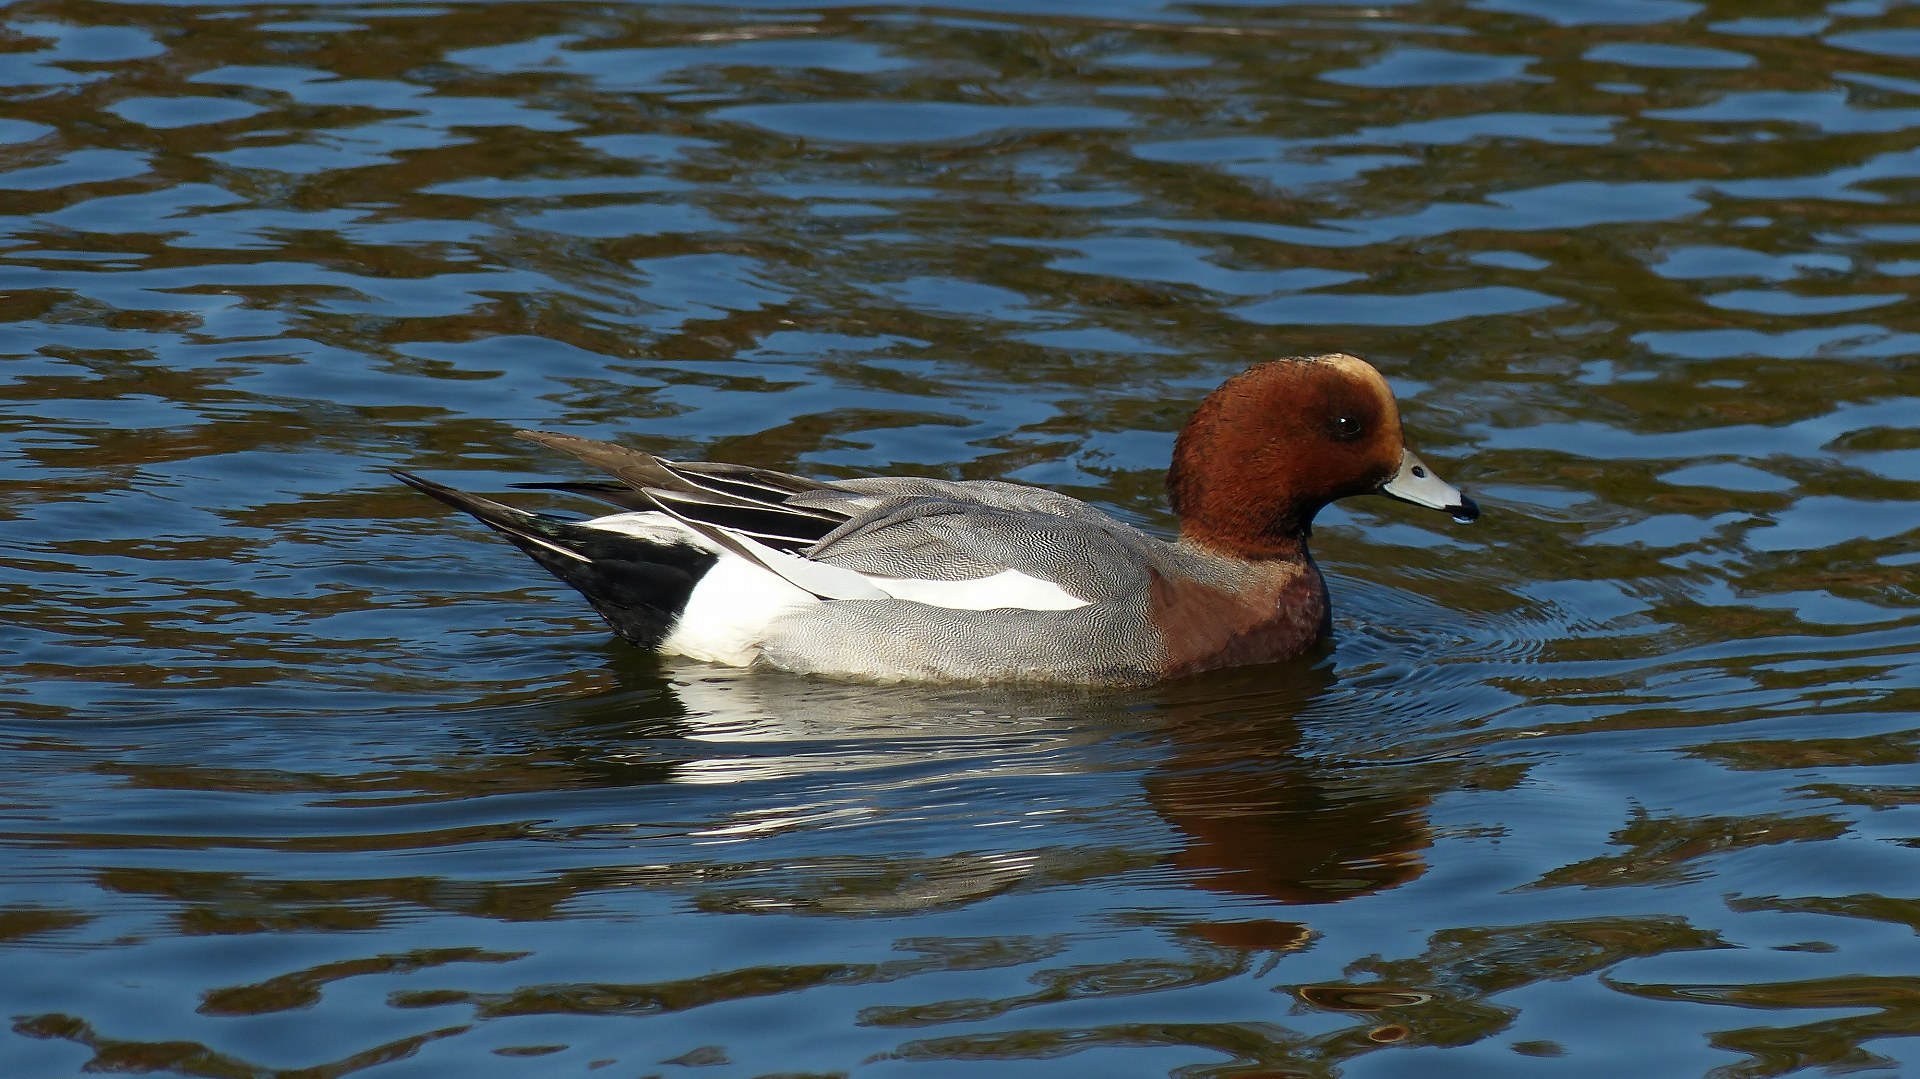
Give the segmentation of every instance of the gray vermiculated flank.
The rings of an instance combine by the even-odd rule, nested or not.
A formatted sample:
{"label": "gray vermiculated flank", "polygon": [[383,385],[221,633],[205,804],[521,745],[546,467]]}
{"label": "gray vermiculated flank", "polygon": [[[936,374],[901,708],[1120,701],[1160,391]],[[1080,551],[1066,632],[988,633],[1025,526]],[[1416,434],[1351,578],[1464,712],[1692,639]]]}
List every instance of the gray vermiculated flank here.
{"label": "gray vermiculated flank", "polygon": [[[863,511],[808,552],[822,561],[881,576],[952,580],[987,576],[1008,568],[1059,584],[1089,604],[1067,611],[955,610],[896,600],[841,601],[800,608],[775,620],[766,632],[762,660],[780,668],[885,680],[902,678],[1079,681],[1097,684],[1155,681],[1166,661],[1165,643],[1149,615],[1153,577],[1186,578],[1233,591],[1247,571],[1244,565],[1146,535],[1074,498],[1008,483],[877,478],[837,482],[871,502]],[[823,492],[799,496],[813,505],[851,510],[853,500]]]}

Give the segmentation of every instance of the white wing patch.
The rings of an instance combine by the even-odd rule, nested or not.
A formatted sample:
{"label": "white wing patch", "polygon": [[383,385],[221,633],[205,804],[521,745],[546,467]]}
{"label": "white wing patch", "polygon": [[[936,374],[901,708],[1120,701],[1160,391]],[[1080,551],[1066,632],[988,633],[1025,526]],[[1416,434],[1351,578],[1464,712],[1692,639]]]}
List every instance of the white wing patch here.
{"label": "white wing patch", "polygon": [[789,583],[825,599],[841,600],[893,598],[951,609],[980,611],[1007,608],[1034,610],[1068,610],[1088,604],[1053,582],[1042,580],[1009,568],[989,577],[961,580],[942,580],[876,577],[851,569],[778,551],[736,533],[731,537],[740,543],[761,565]]}
{"label": "white wing patch", "polygon": [[1056,583],[1036,578],[1012,568],[989,577],[955,581],[869,577],[872,585],[892,597],[951,609],[980,611],[1007,608],[1031,610],[1068,610],[1086,606],[1088,601],[1075,596]]}
{"label": "white wing patch", "polygon": [[585,522],[589,526],[659,542],[687,543],[717,554],[717,562],[697,583],[673,629],[660,646],[661,651],[732,666],[749,666],[757,657],[768,625],[787,612],[829,599],[892,599],[957,610],[981,611],[998,609],[1071,610],[1089,603],[1055,584],[1009,568],[984,579],[948,580],[879,577],[782,552],[737,534],[730,535],[752,558],[724,548],[695,529],[663,512],[631,512],[608,515]]}
{"label": "white wing patch", "polygon": [[874,580],[857,571],[782,552],[737,533],[730,533],[730,537],[736,541],[760,564],[786,581],[819,597],[830,599],[888,599],[888,593],[877,587]]}
{"label": "white wing patch", "polygon": [[1056,584],[1009,568],[984,579],[938,580],[871,576],[855,570],[782,552],[736,533],[731,535],[756,561],[782,579],[821,598],[838,600],[895,598],[950,609],[980,611],[1007,608],[1034,610],[1068,610],[1088,604]]}

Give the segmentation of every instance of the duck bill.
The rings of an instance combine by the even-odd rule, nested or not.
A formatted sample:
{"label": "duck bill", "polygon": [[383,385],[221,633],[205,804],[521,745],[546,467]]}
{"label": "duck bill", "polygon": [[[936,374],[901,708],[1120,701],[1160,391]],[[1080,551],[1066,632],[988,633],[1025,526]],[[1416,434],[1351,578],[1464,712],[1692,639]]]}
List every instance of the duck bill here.
{"label": "duck bill", "polygon": [[1395,475],[1379,488],[1381,493],[1413,504],[1446,512],[1462,523],[1476,520],[1480,511],[1476,503],[1453,486],[1439,479],[1423,461],[1409,449],[1404,449],[1399,467]]}

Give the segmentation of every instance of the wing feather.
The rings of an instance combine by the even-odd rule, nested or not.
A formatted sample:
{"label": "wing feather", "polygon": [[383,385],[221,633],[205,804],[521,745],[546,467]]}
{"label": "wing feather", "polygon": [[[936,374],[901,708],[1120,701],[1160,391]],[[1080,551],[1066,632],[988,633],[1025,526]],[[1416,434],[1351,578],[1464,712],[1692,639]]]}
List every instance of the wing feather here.
{"label": "wing feather", "polygon": [[1011,483],[903,478],[874,478],[827,483],[744,465],[672,462],[617,445],[563,434],[523,431],[521,437],[575,457],[619,480],[544,485],[601,498],[632,509],[659,510],[720,547],[823,599],[897,598],[959,609],[1067,609],[1090,602],[1145,594],[1152,560],[1141,548],[1151,542],[1078,499]]}

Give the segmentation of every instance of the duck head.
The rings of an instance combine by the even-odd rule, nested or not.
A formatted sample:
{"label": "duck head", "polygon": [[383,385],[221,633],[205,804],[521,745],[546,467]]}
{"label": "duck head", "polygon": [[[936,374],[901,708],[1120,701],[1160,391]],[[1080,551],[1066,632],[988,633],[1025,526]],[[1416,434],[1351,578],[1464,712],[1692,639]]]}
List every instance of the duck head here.
{"label": "duck head", "polygon": [[1395,400],[1385,379],[1368,363],[1347,354],[1270,360],[1233,377],[1208,396],[1178,436],[1168,479],[1169,500],[1181,519],[1183,538],[1219,552],[1249,559],[1299,557],[1317,511],[1336,498],[1376,492],[1472,521],[1479,514],[1477,504],[1434,474],[1406,444]]}

